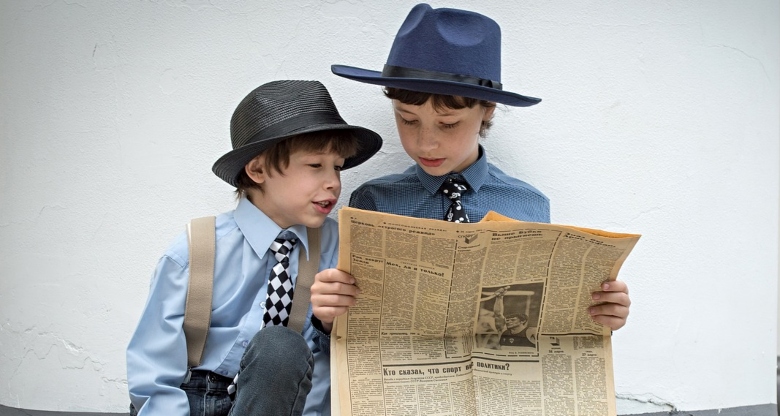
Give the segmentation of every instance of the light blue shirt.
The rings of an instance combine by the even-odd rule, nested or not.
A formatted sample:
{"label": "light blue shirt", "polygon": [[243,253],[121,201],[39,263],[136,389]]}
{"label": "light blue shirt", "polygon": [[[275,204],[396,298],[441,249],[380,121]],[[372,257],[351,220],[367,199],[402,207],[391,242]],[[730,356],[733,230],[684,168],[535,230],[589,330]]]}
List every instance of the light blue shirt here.
{"label": "light blue shirt", "polygon": [[[240,360],[249,342],[262,327],[268,277],[276,261],[269,248],[282,229],[244,197],[235,210],[216,216],[216,250],[212,305],[211,323],[201,365],[194,369],[211,371],[232,378],[238,372]],[[128,385],[132,402],[141,415],[189,415],[189,406],[185,392],[179,388],[188,372],[186,342],[182,327],[189,273],[187,233],[179,236],[159,261],[151,281],[149,296],[138,325],[127,348],[127,363]],[[311,307],[308,318],[302,333],[312,350],[314,358],[313,387],[306,400],[305,415],[330,415],[330,385],[329,338],[311,326]],[[321,229],[320,270],[335,267],[338,256],[338,227],[336,221],[327,218]],[[297,278],[299,252],[302,244],[308,250],[307,229],[300,224],[289,228],[300,240],[290,256],[290,272],[294,282]]]}
{"label": "light blue shirt", "polygon": [[[484,149],[480,146],[478,159],[461,173],[470,189],[461,195],[461,202],[471,222],[478,222],[491,210],[517,220],[550,223],[550,208],[548,198],[534,187],[518,179],[509,176],[487,161]],[[433,176],[425,172],[419,165],[415,164],[402,173],[388,175],[368,181],[359,187],[351,194],[349,206],[362,209],[420,218],[443,219],[451,200],[438,191],[447,176]]]}

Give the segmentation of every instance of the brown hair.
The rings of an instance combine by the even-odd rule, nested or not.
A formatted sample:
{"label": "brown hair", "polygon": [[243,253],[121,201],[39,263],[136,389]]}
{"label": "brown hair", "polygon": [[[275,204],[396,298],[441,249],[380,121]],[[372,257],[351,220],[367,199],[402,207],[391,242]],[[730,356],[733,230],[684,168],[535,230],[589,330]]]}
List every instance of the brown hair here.
{"label": "brown hair", "polygon": [[[315,132],[292,136],[276,143],[261,153],[265,155],[264,169],[269,172],[275,171],[284,176],[284,171],[289,165],[291,155],[297,151],[310,152],[331,151],[346,159],[356,155],[359,147],[358,138],[346,130],[332,130]],[[238,199],[244,196],[250,188],[258,189],[262,192],[262,187],[248,176],[243,168],[237,177],[235,194]]]}
{"label": "brown hair", "polygon": [[505,319],[516,318],[520,321],[523,322],[527,323],[529,319],[527,315],[523,313],[511,313],[505,315]]}
{"label": "brown hair", "polygon": [[[493,102],[467,97],[429,93],[388,87],[385,87],[383,90],[386,97],[399,101],[404,104],[411,105],[422,105],[430,100],[434,110],[440,110],[446,108],[455,109],[472,108],[478,104],[484,108],[495,108],[497,103]],[[487,130],[492,126],[492,120],[483,121],[479,133],[480,137],[486,137]]]}

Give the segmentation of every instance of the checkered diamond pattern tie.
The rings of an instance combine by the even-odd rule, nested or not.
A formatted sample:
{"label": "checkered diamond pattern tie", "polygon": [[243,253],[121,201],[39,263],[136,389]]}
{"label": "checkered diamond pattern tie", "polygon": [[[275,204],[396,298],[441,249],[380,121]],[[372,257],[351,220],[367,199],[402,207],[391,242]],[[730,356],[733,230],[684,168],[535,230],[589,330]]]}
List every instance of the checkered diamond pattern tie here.
{"label": "checkered diamond pattern tie", "polygon": [[444,220],[457,223],[466,223],[470,222],[468,217],[461,203],[461,195],[469,189],[468,185],[461,175],[450,175],[445,180],[439,190],[452,201],[445,215]]}
{"label": "checkered diamond pattern tie", "polygon": [[295,238],[285,238],[287,233],[284,233],[272,243],[270,247],[278,263],[273,267],[269,277],[267,297],[265,303],[264,326],[275,325],[287,326],[289,319],[294,291],[293,285],[289,271],[289,256],[293,248],[297,241]]}

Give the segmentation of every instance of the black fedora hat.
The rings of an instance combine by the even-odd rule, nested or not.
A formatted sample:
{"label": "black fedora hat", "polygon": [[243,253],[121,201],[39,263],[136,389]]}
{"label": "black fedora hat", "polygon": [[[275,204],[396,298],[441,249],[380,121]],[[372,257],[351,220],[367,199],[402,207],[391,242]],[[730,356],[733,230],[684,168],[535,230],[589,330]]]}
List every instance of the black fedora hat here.
{"label": "black fedora hat", "polygon": [[274,144],[290,137],[306,133],[337,130],[349,130],[358,138],[358,150],[356,155],[346,159],[343,170],[359,165],[375,154],[382,147],[382,139],[377,133],[362,127],[349,125],[340,116],[326,88],[319,81],[280,80],[264,84],[252,91],[239,103],[231,119],[230,131],[233,150],[220,157],[212,167],[213,172],[220,178],[235,187],[238,176],[248,162]]}
{"label": "black fedora hat", "polygon": [[389,87],[437,94],[463,96],[515,106],[529,106],[539,103],[541,99],[522,95],[503,90],[501,82],[501,33],[499,25],[488,17],[474,12],[448,8],[433,9],[427,4],[418,4],[411,10],[396,35],[382,72],[341,65],[332,65],[331,69],[334,74],[361,82]]}

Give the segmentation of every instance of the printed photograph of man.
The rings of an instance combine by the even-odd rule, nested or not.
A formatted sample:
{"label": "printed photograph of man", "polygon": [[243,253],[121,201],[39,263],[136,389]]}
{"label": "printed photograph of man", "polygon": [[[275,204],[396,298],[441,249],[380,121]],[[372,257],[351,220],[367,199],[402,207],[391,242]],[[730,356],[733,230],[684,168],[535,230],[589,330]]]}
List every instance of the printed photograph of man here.
{"label": "printed photograph of man", "polygon": [[497,288],[483,288],[483,296],[478,319],[477,336],[477,347],[494,349],[517,348],[536,348],[536,338],[543,287],[542,283],[501,286]]}

